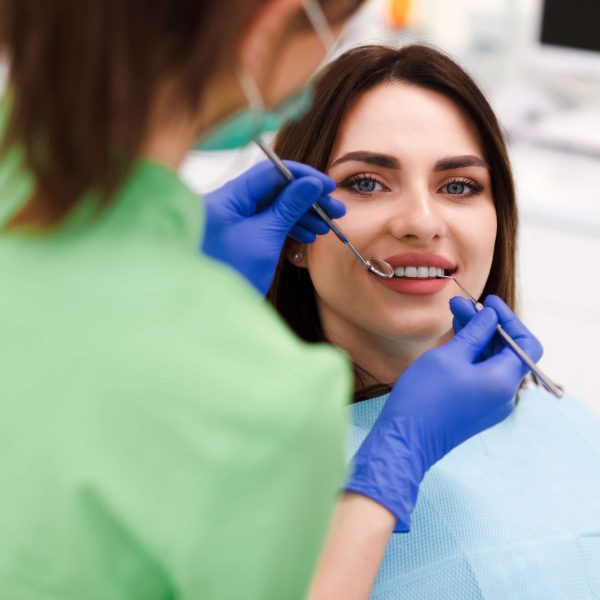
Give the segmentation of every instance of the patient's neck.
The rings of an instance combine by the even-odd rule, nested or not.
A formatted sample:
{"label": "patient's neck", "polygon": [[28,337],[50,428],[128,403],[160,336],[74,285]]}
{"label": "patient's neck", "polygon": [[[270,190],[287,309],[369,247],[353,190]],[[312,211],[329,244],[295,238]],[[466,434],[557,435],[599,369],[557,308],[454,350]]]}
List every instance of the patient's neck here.
{"label": "patient's neck", "polygon": [[407,368],[425,352],[442,344],[449,340],[452,335],[451,331],[436,339],[410,339],[393,336],[386,337],[358,327],[354,323],[349,328],[347,323],[338,316],[328,315],[322,321],[325,337],[329,342],[345,351],[360,369],[357,393],[364,387],[369,387],[378,383],[393,384]]}

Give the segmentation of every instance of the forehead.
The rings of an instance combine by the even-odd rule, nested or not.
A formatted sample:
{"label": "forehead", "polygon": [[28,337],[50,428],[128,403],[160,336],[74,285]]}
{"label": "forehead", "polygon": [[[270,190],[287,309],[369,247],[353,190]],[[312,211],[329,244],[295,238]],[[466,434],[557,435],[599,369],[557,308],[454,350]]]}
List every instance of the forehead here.
{"label": "forehead", "polygon": [[404,160],[410,157],[437,158],[441,156],[471,154],[483,156],[478,133],[473,124],[455,102],[436,92],[405,83],[392,83],[379,86],[361,96],[353,106],[343,120],[334,149],[332,159],[346,152],[358,149],[374,151],[394,155]]}

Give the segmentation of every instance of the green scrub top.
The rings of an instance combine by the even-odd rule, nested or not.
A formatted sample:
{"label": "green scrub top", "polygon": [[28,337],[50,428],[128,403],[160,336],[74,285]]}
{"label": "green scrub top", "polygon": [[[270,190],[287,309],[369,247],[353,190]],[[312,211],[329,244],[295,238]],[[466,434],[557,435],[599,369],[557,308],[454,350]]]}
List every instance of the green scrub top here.
{"label": "green scrub top", "polygon": [[[345,406],[350,395],[351,377],[347,361],[331,347],[304,345],[289,332],[271,308],[234,272],[197,254],[202,223],[199,201],[171,170],[141,159],[107,208],[97,217],[81,209],[57,231],[48,234],[0,233],[0,596],[14,600],[70,599],[294,599],[305,594],[345,472],[344,455]],[[29,194],[32,182],[20,167],[17,150],[0,158],[0,227]]]}

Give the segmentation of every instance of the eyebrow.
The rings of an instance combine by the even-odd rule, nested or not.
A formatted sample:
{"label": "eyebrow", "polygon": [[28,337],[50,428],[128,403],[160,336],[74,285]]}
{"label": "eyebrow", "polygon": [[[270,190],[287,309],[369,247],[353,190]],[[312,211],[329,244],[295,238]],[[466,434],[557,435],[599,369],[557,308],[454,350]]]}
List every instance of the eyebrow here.
{"label": "eyebrow", "polygon": [[434,171],[438,172],[473,166],[483,167],[489,169],[488,164],[482,159],[473,155],[462,155],[464,156],[447,157],[437,161],[434,167]]}
{"label": "eyebrow", "polygon": [[330,166],[333,167],[344,162],[355,161],[362,162],[389,169],[400,169],[400,162],[393,156],[385,154],[366,151],[353,151],[345,154],[334,161]]}
{"label": "eyebrow", "polygon": [[[389,169],[400,170],[400,162],[393,156],[381,153],[366,151],[353,151],[345,154],[334,161],[331,165],[331,168],[341,163],[353,161],[362,162]],[[438,160],[434,167],[434,171],[439,172],[474,166],[481,167],[489,169],[489,165],[482,159],[473,155],[462,155],[460,156],[448,157]]]}

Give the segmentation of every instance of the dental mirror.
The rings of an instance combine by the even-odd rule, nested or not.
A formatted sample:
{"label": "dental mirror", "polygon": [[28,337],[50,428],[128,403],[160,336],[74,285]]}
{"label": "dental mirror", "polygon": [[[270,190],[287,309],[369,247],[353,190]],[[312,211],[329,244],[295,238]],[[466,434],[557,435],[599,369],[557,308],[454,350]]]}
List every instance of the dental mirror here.
{"label": "dental mirror", "polygon": [[366,261],[368,269],[375,274],[383,278],[392,278],[394,275],[394,268],[390,264],[383,260],[375,257],[371,257]]}
{"label": "dental mirror", "polygon": [[[394,268],[382,259],[374,257],[367,259],[363,257],[349,240],[345,234],[317,202],[313,202],[312,208],[331,229],[334,233],[354,254],[357,258],[369,271],[378,276],[384,278],[389,279],[394,276]],[[256,143],[286,179],[291,182],[295,179],[291,172],[269,145],[256,138]]]}

